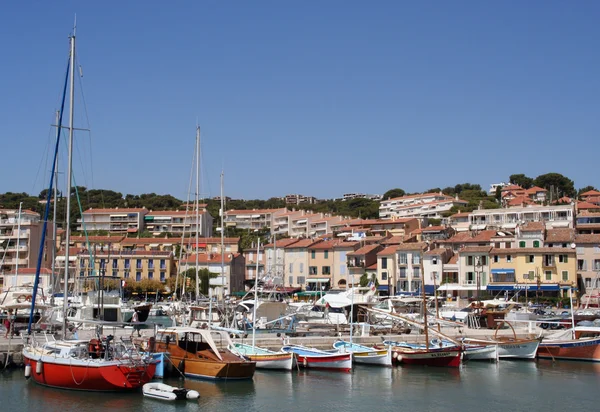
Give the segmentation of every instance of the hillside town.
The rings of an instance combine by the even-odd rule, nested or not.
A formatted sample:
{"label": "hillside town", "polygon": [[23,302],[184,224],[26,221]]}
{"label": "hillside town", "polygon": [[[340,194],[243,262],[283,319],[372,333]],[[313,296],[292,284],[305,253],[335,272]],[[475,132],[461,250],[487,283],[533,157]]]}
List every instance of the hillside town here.
{"label": "hillside town", "polygon": [[[578,199],[562,198],[550,205],[545,188],[533,187],[526,190],[515,184],[500,185],[502,207],[455,213],[445,217],[451,208],[465,206],[467,202],[440,192],[401,196],[379,201],[379,219],[350,218],[296,209],[291,205],[277,209],[226,210],[221,222],[215,222],[204,204],[185,206],[179,210],[154,211],[143,208],[110,208],[86,210],[77,222],[78,235],[70,236],[68,268],[73,277],[84,277],[97,273],[130,282],[157,281],[165,284],[178,273],[198,268],[216,274],[209,282],[219,297],[242,292],[257,279],[291,290],[322,291],[372,281],[382,295],[420,292],[423,284],[427,293],[437,292],[448,297],[467,298],[484,294],[521,291],[559,297],[574,286],[580,296],[600,286],[600,192],[592,190],[580,194]],[[33,282],[42,232],[40,214],[27,210],[20,211],[4,209],[0,211],[1,270],[0,287]],[[55,237],[49,225],[45,245],[55,244],[42,257],[41,286],[51,290],[53,258],[55,272],[64,272],[66,249],[64,230],[58,229]],[[258,234],[252,247],[241,248],[240,238],[214,235],[214,222],[221,234],[231,228],[249,233],[267,233],[262,240]],[[150,232],[153,237],[139,237],[140,232]]]}

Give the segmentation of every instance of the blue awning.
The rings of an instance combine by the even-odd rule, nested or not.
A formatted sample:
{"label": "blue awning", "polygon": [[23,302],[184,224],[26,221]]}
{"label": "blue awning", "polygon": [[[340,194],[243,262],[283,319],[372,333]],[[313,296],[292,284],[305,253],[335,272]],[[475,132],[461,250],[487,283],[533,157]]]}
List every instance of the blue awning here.
{"label": "blue awning", "polygon": [[509,268],[505,269],[499,268],[501,269],[493,269],[491,270],[491,274],[515,274],[515,270]]}
{"label": "blue awning", "polygon": [[[434,285],[427,285],[426,283],[425,288],[425,294],[435,294],[435,289]],[[418,295],[422,294],[422,291],[420,287],[414,292],[417,296]]]}
{"label": "blue awning", "polygon": [[389,291],[389,286],[387,285],[379,285],[377,289],[381,291]]}
{"label": "blue awning", "polygon": [[519,290],[526,291],[559,291],[560,289],[559,285],[555,284],[541,284],[538,290],[538,285],[532,284],[531,285],[527,284],[520,284],[516,285],[512,284],[510,285],[487,285],[487,290],[490,291],[521,291]]}

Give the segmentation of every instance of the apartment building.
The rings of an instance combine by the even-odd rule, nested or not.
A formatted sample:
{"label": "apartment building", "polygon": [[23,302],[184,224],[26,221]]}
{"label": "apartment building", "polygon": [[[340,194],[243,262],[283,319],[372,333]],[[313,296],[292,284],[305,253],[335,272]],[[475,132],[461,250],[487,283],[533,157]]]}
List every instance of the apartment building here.
{"label": "apartment building", "polygon": [[[43,224],[38,213],[28,210],[22,210],[19,219],[19,211],[10,209],[0,209],[0,275],[14,272],[18,266],[20,268],[36,268],[43,228]],[[42,267],[50,267],[51,263],[52,249],[52,225],[48,225],[45,241],[44,254],[42,260]]]}
{"label": "apartment building", "polygon": [[347,261],[348,275],[349,277],[347,281],[349,285],[357,285],[359,282],[361,277],[372,265],[377,264],[377,253],[383,250],[383,246],[378,244],[372,244],[363,246],[354,251],[346,253]]}
{"label": "apartment building", "polygon": [[354,241],[343,240],[333,246],[332,287],[347,287],[349,282],[348,275],[348,254],[357,250],[361,246],[360,242]]}
{"label": "apartment building", "polygon": [[404,237],[419,228],[419,221],[415,218],[396,218],[392,219],[357,219],[350,222],[348,224],[343,230],[347,232],[357,232],[361,230],[367,231],[373,234],[384,236],[389,234],[393,236],[400,236]]}
{"label": "apartment building", "polygon": [[556,228],[573,228],[575,220],[574,213],[574,207],[570,205],[539,206],[535,205],[534,206],[476,210],[472,212],[469,217],[470,221],[470,230],[478,230],[491,229],[502,230],[515,229],[518,225],[529,222],[544,222],[547,229]]}
{"label": "apartment building", "polygon": [[462,207],[466,206],[469,202],[440,193],[429,193],[399,197],[381,201],[379,209],[379,218],[384,219],[414,217],[425,223],[428,218],[441,219],[443,213],[448,211],[455,206]]}
{"label": "apartment building", "polygon": [[535,247],[531,248],[492,249],[490,256],[491,277],[488,283],[487,290],[493,292],[509,291],[538,292],[548,292],[556,296],[563,296],[565,290],[577,285],[576,250],[571,248],[555,247]]}
{"label": "apartment building", "polygon": [[[0,292],[6,290],[12,286],[20,286],[26,284],[34,285],[36,274],[36,268],[29,268],[19,268],[18,272],[14,269],[0,274]],[[52,293],[52,273],[51,269],[41,267],[39,275],[39,287],[43,290],[45,295],[47,296]]]}
{"label": "apartment building", "polygon": [[423,267],[425,287],[426,293],[433,294],[437,287],[441,285],[443,278],[444,267],[445,265],[453,255],[452,251],[450,249],[442,248],[436,248],[425,251],[423,255]]}
{"label": "apartment building", "polygon": [[151,232],[155,237],[165,233],[169,233],[180,236],[184,234],[187,236],[195,236],[197,229],[199,237],[211,237],[213,234],[213,218],[204,207],[198,211],[198,216],[196,216],[195,210],[180,210],[150,211],[143,217],[145,230]]}
{"label": "apartment building", "polygon": [[393,295],[397,278],[397,245],[386,247],[377,253],[377,277],[379,285],[378,289],[381,294],[388,295]]}
{"label": "apartment building", "polygon": [[[111,236],[70,236],[70,247],[81,249],[102,250],[100,251],[109,250],[118,251],[122,248],[121,244],[126,237],[123,235],[115,235]],[[61,243],[61,248],[65,247],[64,243]]]}
{"label": "apartment building", "polygon": [[299,241],[297,238],[285,238],[284,239],[280,239],[268,244],[264,245],[264,250],[265,256],[264,260],[265,266],[265,272],[275,278],[278,278],[280,283],[284,285],[286,280],[291,287],[293,280],[288,273],[288,279],[285,278],[286,274],[286,247]]}
{"label": "apartment building", "polygon": [[326,240],[324,241],[317,241],[307,247],[308,255],[308,281],[314,283],[325,285],[335,286],[332,276],[332,267],[334,264],[334,257],[333,248],[339,242],[336,240]]}
{"label": "apartment building", "polygon": [[309,222],[309,235],[315,237],[320,237],[329,234],[333,233],[334,229],[339,227],[343,220],[342,216],[332,216],[321,214],[319,213],[320,217],[316,216]]}
{"label": "apartment building", "polygon": [[580,294],[587,293],[589,294],[600,289],[600,234],[578,234],[575,238],[574,243],[576,247],[577,261],[577,270],[578,286],[580,290]]}
{"label": "apartment building", "polygon": [[[316,290],[317,286],[317,280],[322,278],[313,277],[309,282],[308,265],[308,247],[315,242],[311,239],[300,239],[283,247],[284,253],[285,274],[288,278],[289,286],[294,287],[303,287],[309,290]],[[327,283],[323,284],[319,283],[318,288],[324,287],[329,290],[331,284]]]}
{"label": "apartment building", "polygon": [[229,210],[224,213],[224,222],[226,227],[234,227],[239,229],[258,230],[266,228],[272,229],[274,226],[274,221],[276,217],[287,212],[287,209],[282,208],[280,209],[264,209],[242,210]]}
{"label": "apartment building", "polygon": [[314,197],[310,196],[306,196],[299,194],[289,194],[285,196],[285,201],[286,205],[312,204],[316,203],[317,199]]}
{"label": "apartment building", "polygon": [[600,212],[589,212],[585,211],[579,213],[576,218],[576,229],[578,234],[600,234]]}
{"label": "apartment building", "polygon": [[444,240],[451,238],[455,232],[451,227],[443,226],[430,226],[415,230],[410,234],[415,236],[417,242],[428,242],[431,244]]}
{"label": "apartment building", "polygon": [[481,291],[486,289],[488,284],[490,271],[490,258],[491,246],[467,246],[458,251],[459,279],[460,290],[466,291],[466,297],[481,295]]}
{"label": "apartment building", "polygon": [[442,221],[452,228],[456,232],[464,232],[470,230],[470,212],[460,212],[452,215],[448,218],[446,220],[442,219]]}
{"label": "apartment building", "polygon": [[131,208],[95,209],[91,208],[83,213],[82,218],[77,219],[77,230],[83,232],[85,223],[85,230],[89,231],[106,231],[112,233],[118,233],[122,234],[131,233],[137,233],[144,230],[144,217],[149,211],[144,208]]}
{"label": "apartment building", "polygon": [[250,280],[261,279],[265,276],[266,272],[266,255],[265,251],[266,245],[257,245],[253,244],[252,247],[245,251],[244,252],[246,269],[245,278],[246,280]]}
{"label": "apartment building", "polygon": [[179,269],[180,273],[196,268],[196,258],[198,262],[198,270],[205,269],[219,276],[215,278],[210,279],[210,285],[214,287],[214,292],[216,296],[225,296],[237,292],[241,292],[245,290],[244,285],[246,268],[245,257],[241,254],[236,254],[230,253],[223,256],[219,254],[202,254],[192,255],[181,261]]}
{"label": "apartment building", "polygon": [[[271,233],[278,236],[292,236],[292,226],[297,220],[301,220],[306,213],[306,211],[302,210],[297,210],[293,209],[290,211],[283,212],[277,214],[273,219],[274,223],[272,228]],[[305,231],[303,234],[306,234],[306,228]]]}
{"label": "apartment building", "polygon": [[398,265],[398,269],[396,283],[396,293],[409,292],[414,293],[420,291],[423,284],[423,256],[428,247],[427,243],[421,242],[409,243],[400,244],[397,248],[397,256],[396,260]]}

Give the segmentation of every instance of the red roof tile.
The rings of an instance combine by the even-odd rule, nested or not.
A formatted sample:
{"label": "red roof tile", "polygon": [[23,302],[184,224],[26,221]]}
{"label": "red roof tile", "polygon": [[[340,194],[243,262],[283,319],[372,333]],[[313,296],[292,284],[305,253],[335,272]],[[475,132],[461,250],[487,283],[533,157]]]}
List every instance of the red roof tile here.
{"label": "red roof tile", "polygon": [[542,222],[528,222],[519,229],[523,232],[536,232],[543,231],[545,228],[545,224]]}
{"label": "red roof tile", "polygon": [[84,214],[103,213],[103,214],[110,213],[136,213],[147,212],[149,211],[145,208],[99,208],[93,209],[95,208],[90,208],[84,212]]}
{"label": "red roof tile", "polygon": [[591,191],[587,191],[581,194],[580,193],[580,197],[593,196],[600,196],[600,191],[594,190],[589,190]]}
{"label": "red roof tile", "polygon": [[381,251],[376,254],[379,256],[386,256],[395,254],[397,250],[397,247],[395,246],[389,246],[391,247],[387,247]]}
{"label": "red roof tile", "polygon": [[380,245],[376,244],[372,245],[367,245],[362,247],[355,251],[347,253],[346,256],[352,256],[365,255],[380,247]]}

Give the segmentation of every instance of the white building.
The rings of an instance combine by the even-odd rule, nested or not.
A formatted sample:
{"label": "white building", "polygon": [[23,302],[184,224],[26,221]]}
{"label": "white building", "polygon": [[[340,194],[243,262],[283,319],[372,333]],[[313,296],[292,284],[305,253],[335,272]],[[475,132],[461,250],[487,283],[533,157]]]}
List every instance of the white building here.
{"label": "white building", "polygon": [[469,202],[448,195],[441,193],[430,193],[406,196],[380,201],[379,213],[380,219],[391,219],[395,217],[414,217],[422,219],[430,218],[441,219],[443,212],[447,212],[454,206],[465,207]]}

